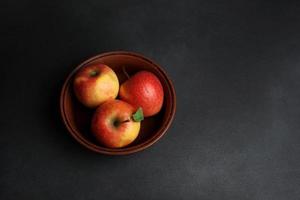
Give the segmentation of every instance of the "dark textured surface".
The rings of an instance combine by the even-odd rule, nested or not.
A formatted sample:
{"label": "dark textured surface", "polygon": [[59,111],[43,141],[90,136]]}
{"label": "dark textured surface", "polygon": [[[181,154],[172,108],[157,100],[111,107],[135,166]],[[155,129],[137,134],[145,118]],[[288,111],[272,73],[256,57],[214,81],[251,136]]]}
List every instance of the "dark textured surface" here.
{"label": "dark textured surface", "polygon": [[[77,1],[24,1],[2,1],[0,6],[1,24],[1,52],[2,62],[0,70],[1,109],[0,152],[1,157],[0,174],[0,199],[72,199],[76,200],[91,199],[200,199],[215,200],[226,199],[299,200],[300,193],[300,3],[296,1],[212,1],[101,1],[97,0]],[[152,147],[140,153],[123,157],[111,157],[99,155],[84,149],[69,136],[61,121],[58,105],[60,88],[67,74],[78,64],[85,59],[96,54],[112,50],[126,50],[139,52],[155,60],[164,67],[174,83],[177,94],[177,112],[175,120],[165,137]]]}

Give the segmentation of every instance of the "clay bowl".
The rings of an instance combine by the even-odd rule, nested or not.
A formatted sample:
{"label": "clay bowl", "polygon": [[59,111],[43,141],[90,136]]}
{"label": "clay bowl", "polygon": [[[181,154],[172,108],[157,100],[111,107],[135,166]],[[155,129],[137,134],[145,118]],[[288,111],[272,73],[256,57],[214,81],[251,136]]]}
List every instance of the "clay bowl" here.
{"label": "clay bowl", "polygon": [[[172,83],[162,68],[151,60],[141,55],[130,52],[119,51],[115,52],[109,52],[98,55],[87,60],[81,64],[70,73],[65,82],[62,89],[60,99],[60,108],[63,121],[69,132],[80,144],[89,149],[98,153],[113,155],[124,155],[140,151],[147,148],[156,142],[164,135],[171,123],[175,114],[176,104],[175,92]],[[146,118],[142,121],[140,133],[135,141],[128,146],[116,149],[104,147],[94,138],[90,130],[90,126],[91,120],[94,110],[87,108],[80,104],[74,95],[72,85],[74,76],[80,68],[88,64],[92,64],[95,63],[103,63],[111,67],[116,73],[119,79],[120,84],[126,80],[126,76],[122,69],[124,66],[129,76],[141,70],[147,70],[153,72],[160,80],[163,86],[164,92],[164,102],[162,110],[155,116]]]}

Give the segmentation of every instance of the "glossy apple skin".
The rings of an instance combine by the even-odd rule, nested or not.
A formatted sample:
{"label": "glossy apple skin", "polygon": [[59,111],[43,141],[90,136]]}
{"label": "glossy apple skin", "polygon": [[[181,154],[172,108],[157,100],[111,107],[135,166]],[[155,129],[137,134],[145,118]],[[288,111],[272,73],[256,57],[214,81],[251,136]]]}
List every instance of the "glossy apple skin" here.
{"label": "glossy apple skin", "polygon": [[159,80],[153,73],[146,71],[140,71],[135,74],[122,84],[120,88],[119,95],[121,99],[133,105],[135,109],[142,107],[145,118],[146,117],[152,116],[158,113],[161,109],[163,104],[164,96],[163,88]]}
{"label": "glossy apple skin", "polygon": [[94,135],[98,141],[102,144],[107,147],[114,148],[120,148],[128,145],[134,141],[137,137],[140,129],[140,122],[136,122],[132,120],[132,115],[135,111],[134,107],[127,103],[123,101],[119,100],[109,100],[98,107],[93,116],[91,126],[91,130]]}
{"label": "glossy apple skin", "polygon": [[89,65],[84,67],[80,70],[78,72],[75,76],[73,84],[73,88],[76,96],[79,101],[86,106],[90,108],[94,108],[98,106],[104,102],[111,99],[115,99],[117,97],[119,89],[119,82],[117,77],[115,73],[111,68],[106,65],[102,64],[95,64]]}

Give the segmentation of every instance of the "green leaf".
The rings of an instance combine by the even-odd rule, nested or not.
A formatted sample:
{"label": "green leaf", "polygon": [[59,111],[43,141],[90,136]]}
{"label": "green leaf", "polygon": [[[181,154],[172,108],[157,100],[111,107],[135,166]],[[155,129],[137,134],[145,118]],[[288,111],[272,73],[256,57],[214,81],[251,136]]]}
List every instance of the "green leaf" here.
{"label": "green leaf", "polygon": [[132,117],[135,122],[139,122],[143,120],[144,118],[143,111],[141,107],[139,107],[136,112],[132,115]]}

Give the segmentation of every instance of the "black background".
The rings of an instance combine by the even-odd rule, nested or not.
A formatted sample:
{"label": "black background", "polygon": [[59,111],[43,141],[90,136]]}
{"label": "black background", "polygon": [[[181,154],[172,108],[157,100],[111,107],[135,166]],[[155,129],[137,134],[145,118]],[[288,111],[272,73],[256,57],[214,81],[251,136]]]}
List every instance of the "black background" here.
{"label": "black background", "polygon": [[[1,1],[0,11],[1,19],[1,40],[0,103],[1,111],[0,120],[1,128],[0,153],[1,157],[0,174],[0,199],[15,199],[217,199],[252,199],[275,200],[284,199],[297,200],[300,196],[300,3],[296,1],[208,1],[102,1],[98,0],[74,1],[11,1]],[[79,63],[96,54],[113,50],[126,50],[141,53],[161,64],[173,81],[177,95],[177,110],[175,119],[167,134],[157,143],[147,150],[129,156],[113,157],[100,155],[84,149],[69,135],[61,120],[58,106],[60,89],[68,73]]]}

